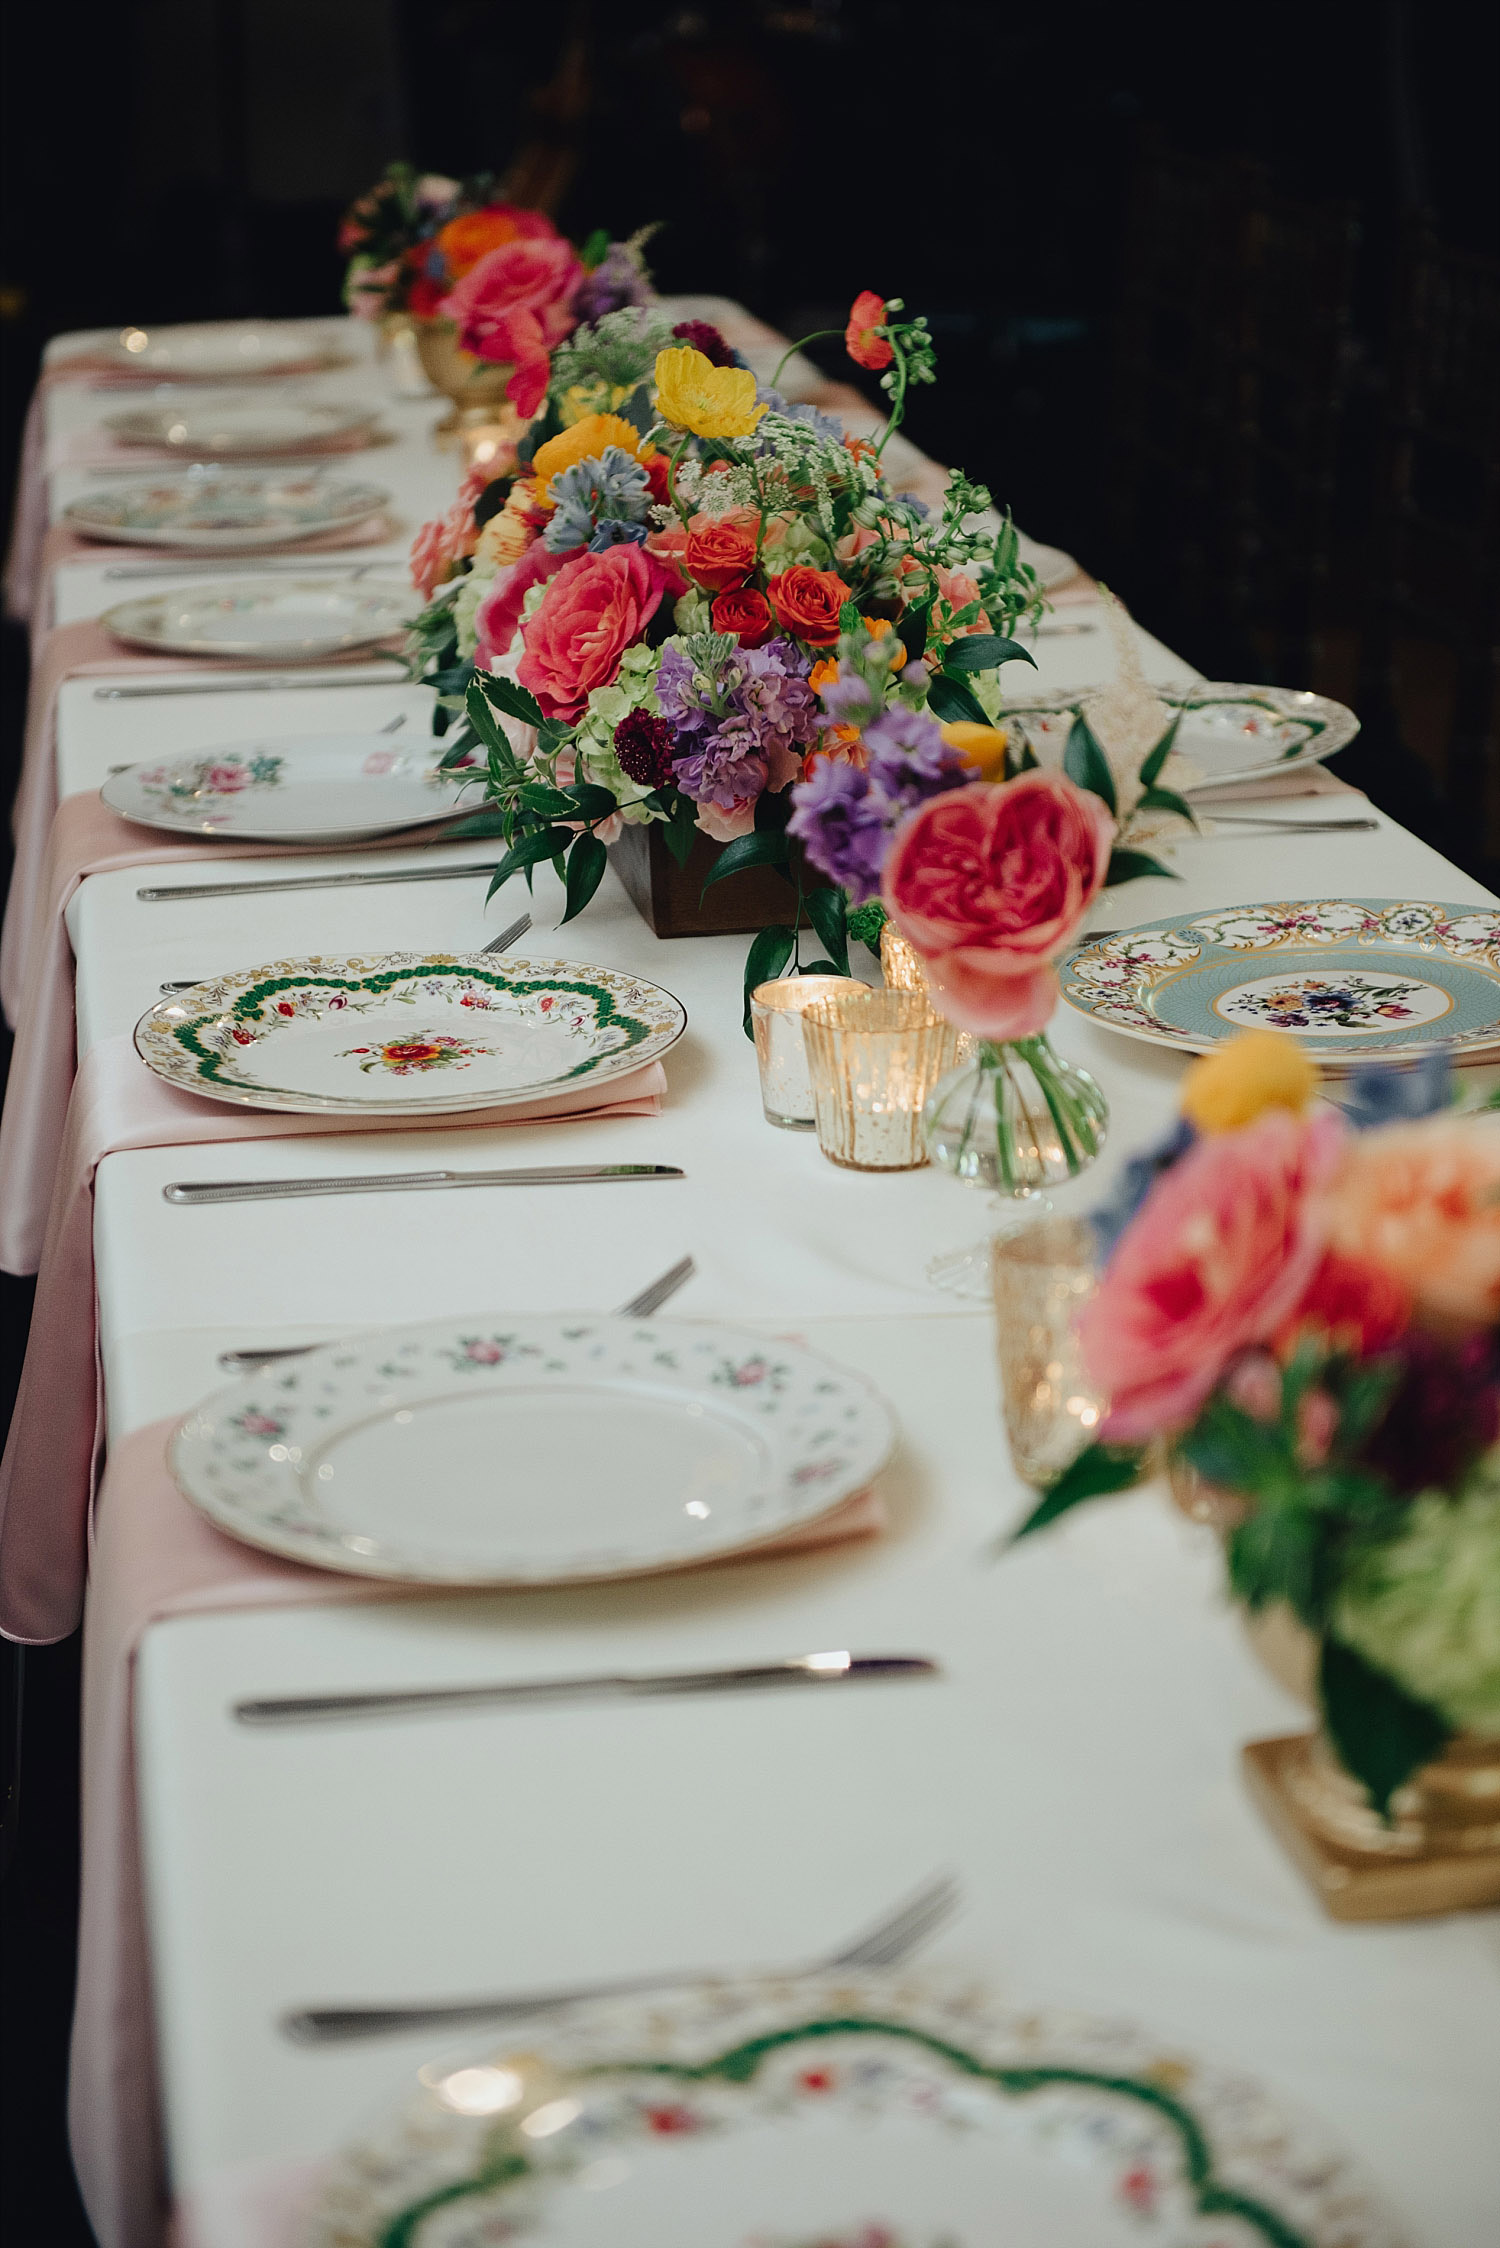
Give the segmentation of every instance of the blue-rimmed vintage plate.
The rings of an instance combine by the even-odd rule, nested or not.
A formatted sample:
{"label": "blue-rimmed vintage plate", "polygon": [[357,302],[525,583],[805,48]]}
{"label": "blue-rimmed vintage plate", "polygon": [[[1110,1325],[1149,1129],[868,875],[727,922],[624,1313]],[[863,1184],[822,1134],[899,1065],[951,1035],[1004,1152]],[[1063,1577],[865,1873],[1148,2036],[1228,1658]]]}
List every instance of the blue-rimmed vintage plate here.
{"label": "blue-rimmed vintage plate", "polygon": [[1199,1053],[1248,1028],[1289,1031],[1319,1061],[1349,1067],[1363,1054],[1419,1050],[1441,1044],[1457,1054],[1500,1046],[1500,909],[1425,901],[1370,898],[1275,902],[1234,907],[1086,939],[1062,962],[1062,996],[1072,1008],[1127,1034]]}

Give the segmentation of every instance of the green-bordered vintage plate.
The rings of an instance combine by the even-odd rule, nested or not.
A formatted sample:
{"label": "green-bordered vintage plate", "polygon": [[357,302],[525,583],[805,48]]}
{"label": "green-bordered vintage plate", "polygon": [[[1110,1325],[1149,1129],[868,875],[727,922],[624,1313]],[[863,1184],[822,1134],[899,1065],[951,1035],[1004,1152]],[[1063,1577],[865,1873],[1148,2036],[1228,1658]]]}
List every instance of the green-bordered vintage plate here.
{"label": "green-bordered vintage plate", "polygon": [[170,1460],[181,1489],[223,1531],[307,1565],[413,1583],[531,1585],[613,1578],[677,1568],[761,1545],[807,1525],[870,1483],[893,1444],[892,1416],[867,1383],[803,1347],[723,1325],[563,1314],[449,1320],[364,1335],[270,1366],[206,1400],[178,1426]]}
{"label": "green-bordered vintage plate", "polygon": [[[1187,686],[1157,687],[1152,690],[1169,712],[1182,712],[1173,746],[1172,784],[1180,793],[1232,783],[1250,782],[1315,764],[1346,747],[1359,731],[1359,721],[1348,707],[1312,692],[1249,684],[1199,681]],[[1097,686],[1046,696],[1022,696],[1006,705],[1000,722],[1012,733],[1020,735],[1042,767],[1061,769],[1067,739],[1081,707],[1101,691]]]}
{"label": "green-bordered vintage plate", "polygon": [[516,1105],[571,1091],[583,1080],[604,1085],[661,1057],[683,1033],[687,1014],[678,999],[656,985],[617,971],[559,961],[503,962],[484,954],[397,953],[279,960],[190,988],[155,1004],[136,1025],[135,1045],[145,1064],[172,1086],[238,1105],[300,1113],[437,1114]]}
{"label": "green-bordered vintage plate", "polygon": [[1234,907],[1084,939],[1060,965],[1062,995],[1072,1008],[1125,1034],[1199,1053],[1246,1029],[1278,1029],[1292,1034],[1319,1061],[1349,1068],[1363,1055],[1412,1052],[1441,1046],[1458,1055],[1500,1046],[1500,908],[1381,898],[1275,902]]}
{"label": "green-bordered vintage plate", "polygon": [[501,2242],[570,2248],[1148,2248],[1399,2248],[1400,2235],[1369,2186],[1322,2136],[1239,2071],[1191,2062],[1132,2028],[1001,2008],[973,1983],[913,1976],[848,1974],[699,1984],[651,1999],[612,1999],[526,2026],[510,2050],[423,2068],[415,2096],[329,2166],[304,2241],[309,2248],[485,2248]]}

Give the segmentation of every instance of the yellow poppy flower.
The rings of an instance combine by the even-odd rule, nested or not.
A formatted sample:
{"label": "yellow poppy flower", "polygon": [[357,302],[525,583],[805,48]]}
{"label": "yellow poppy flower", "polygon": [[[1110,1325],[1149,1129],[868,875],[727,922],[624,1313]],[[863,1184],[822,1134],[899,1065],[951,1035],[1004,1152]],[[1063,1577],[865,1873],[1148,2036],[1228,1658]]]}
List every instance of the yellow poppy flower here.
{"label": "yellow poppy flower", "polygon": [[1318,1090],[1319,1071],[1292,1036],[1275,1030],[1255,1030],[1238,1035],[1214,1052],[1193,1063],[1184,1076],[1180,1098],[1181,1109],[1199,1131],[1206,1134],[1234,1130],[1249,1123],[1268,1108],[1281,1107],[1297,1112],[1305,1108]]}
{"label": "yellow poppy flower", "polygon": [[756,380],[751,370],[732,367],[717,367],[702,353],[688,346],[659,352],[655,365],[658,410],[664,419],[703,438],[720,439],[751,434],[768,408],[755,402]]}
{"label": "yellow poppy flower", "polygon": [[946,745],[958,750],[984,781],[1003,781],[1006,777],[1007,736],[1003,729],[969,721],[942,723],[940,730]]}
{"label": "yellow poppy flower", "polygon": [[600,456],[606,447],[613,445],[636,457],[648,458],[654,448],[642,449],[640,434],[632,424],[617,415],[595,413],[587,416],[538,447],[530,466],[543,492],[557,474],[583,460]]}

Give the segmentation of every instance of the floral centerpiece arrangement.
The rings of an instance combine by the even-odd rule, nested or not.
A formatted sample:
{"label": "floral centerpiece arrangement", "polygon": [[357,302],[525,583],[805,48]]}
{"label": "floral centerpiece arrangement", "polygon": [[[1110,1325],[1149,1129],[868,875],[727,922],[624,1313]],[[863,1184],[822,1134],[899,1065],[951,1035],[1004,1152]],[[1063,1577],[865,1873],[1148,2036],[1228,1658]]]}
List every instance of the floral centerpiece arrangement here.
{"label": "floral centerpiece arrangement", "polygon": [[1166,1456],[1220,1495],[1231,1592],[1252,1612],[1284,1602],[1318,1643],[1318,1686],[1327,1741],[1384,1816],[1395,1792],[1459,1730],[1500,1737],[1500,1115],[1451,1108],[1442,1059],[1411,1072],[1367,1071],[1341,1110],[1316,1101],[1318,1073],[1289,1035],[1265,1030],[1237,1038],[1185,1074],[1180,1125],[1162,1146],[1131,1164],[1116,1202],[1095,1220],[1106,1262],[1077,1330],[1084,1364],[1108,1407],[1097,1440],[1052,1484],[1022,1529],[1031,1534],[1086,1499],[1131,1486]]}
{"label": "floral centerpiece arrangement", "polygon": [[[423,528],[413,552],[414,580],[430,604],[414,625],[415,669],[439,691],[438,730],[463,714],[451,759],[484,752],[490,805],[469,831],[501,834],[508,847],[495,882],[550,860],[564,873],[569,919],[590,899],[625,827],[656,827],[680,866],[703,837],[720,846],[704,885],[759,867],[786,876],[788,913],[750,946],[745,991],[791,967],[848,973],[848,936],[878,937],[885,862],[922,806],[1036,765],[1028,748],[1014,758],[1001,725],[1000,666],[1029,656],[1011,633],[1042,606],[1038,584],[984,488],[954,471],[939,509],[892,489],[882,461],[912,385],[934,377],[926,322],[867,292],[851,310],[846,347],[886,387],[890,417],[878,440],[852,437],[809,404],[789,405],[704,321],[670,323],[621,244],[592,267],[556,242],[491,254],[453,292],[466,348],[515,361],[514,403],[535,416],[501,470],[472,475],[447,518]],[[1029,1001],[995,1018],[995,1037],[1021,1036],[1055,988],[1041,969],[1100,882],[1166,870],[1143,852],[1113,845],[1117,813],[1188,807],[1159,783],[1171,736],[1122,773],[1080,719],[1063,763],[992,817],[986,792],[969,809],[1002,856],[1008,819],[1067,827],[1060,855],[1089,869],[1065,878],[1049,932],[1011,946],[1000,929],[927,930],[934,950],[953,956],[942,990],[956,995],[961,956],[999,945],[1006,974],[1025,956]],[[545,291],[537,273],[535,355],[522,352],[508,275],[526,249],[553,258]],[[811,921],[827,958],[801,962],[802,923]],[[921,848],[947,831],[942,818],[916,826]]]}

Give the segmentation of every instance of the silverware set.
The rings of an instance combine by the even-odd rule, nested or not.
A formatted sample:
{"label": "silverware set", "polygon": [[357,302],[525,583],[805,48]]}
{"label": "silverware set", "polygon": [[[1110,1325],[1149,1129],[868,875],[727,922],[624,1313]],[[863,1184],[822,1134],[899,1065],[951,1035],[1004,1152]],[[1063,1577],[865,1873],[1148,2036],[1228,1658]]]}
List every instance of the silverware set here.
{"label": "silverware set", "polygon": [[[520,2020],[581,2001],[691,1983],[724,1973],[722,1962],[716,1969],[686,1968],[526,1994],[511,1993],[457,2000],[307,2007],[282,2014],[279,2025],[286,2036],[300,2044],[335,2043],[412,2030]],[[903,1961],[955,1914],[962,1899],[959,1883],[951,1873],[936,1874],[876,1924],[827,1955],[782,1968],[791,1975],[889,1968]]]}

